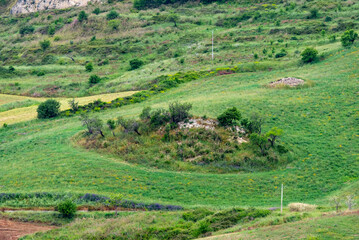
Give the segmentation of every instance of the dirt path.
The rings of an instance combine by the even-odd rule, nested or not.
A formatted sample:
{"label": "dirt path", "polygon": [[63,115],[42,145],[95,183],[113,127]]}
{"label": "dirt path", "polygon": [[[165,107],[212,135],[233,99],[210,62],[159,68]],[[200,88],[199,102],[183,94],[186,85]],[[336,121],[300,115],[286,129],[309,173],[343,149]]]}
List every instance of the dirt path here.
{"label": "dirt path", "polygon": [[54,228],[56,227],[33,223],[18,222],[4,219],[0,219],[0,240],[14,240],[26,235],[31,234],[42,231],[46,231]]}

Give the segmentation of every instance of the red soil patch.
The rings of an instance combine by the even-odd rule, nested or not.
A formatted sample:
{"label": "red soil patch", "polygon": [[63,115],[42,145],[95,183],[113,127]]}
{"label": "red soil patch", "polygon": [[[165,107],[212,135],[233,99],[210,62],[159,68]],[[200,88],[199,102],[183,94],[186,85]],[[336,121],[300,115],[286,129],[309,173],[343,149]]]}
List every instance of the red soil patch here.
{"label": "red soil patch", "polygon": [[31,234],[42,231],[47,231],[54,228],[56,227],[39,224],[32,223],[18,222],[13,221],[4,219],[0,219],[0,240],[14,240],[26,235]]}

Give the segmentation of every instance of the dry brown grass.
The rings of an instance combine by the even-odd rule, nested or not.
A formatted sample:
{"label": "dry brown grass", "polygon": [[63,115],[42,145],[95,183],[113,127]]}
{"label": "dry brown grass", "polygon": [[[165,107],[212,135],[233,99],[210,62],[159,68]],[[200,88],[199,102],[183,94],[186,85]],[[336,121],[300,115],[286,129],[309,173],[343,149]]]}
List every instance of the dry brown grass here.
{"label": "dry brown grass", "polygon": [[290,203],[288,206],[290,210],[290,211],[297,212],[304,212],[313,211],[315,210],[317,206],[315,205],[308,204],[302,203]]}

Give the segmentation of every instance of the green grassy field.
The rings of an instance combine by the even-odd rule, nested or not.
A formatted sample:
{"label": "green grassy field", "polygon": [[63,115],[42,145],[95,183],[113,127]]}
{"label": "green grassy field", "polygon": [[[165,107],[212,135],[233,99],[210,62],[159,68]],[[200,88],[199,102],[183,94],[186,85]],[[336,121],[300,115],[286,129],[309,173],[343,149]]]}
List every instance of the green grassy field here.
{"label": "green grassy field", "polygon": [[[193,113],[200,116],[205,114],[214,118],[227,107],[237,106],[245,116],[254,111],[259,111],[267,117],[267,127],[280,126],[285,130],[283,141],[294,149],[298,159],[286,168],[270,172],[260,172],[222,175],[175,172],[145,168],[125,163],[119,158],[89,151],[73,146],[69,139],[82,129],[78,118],[68,118],[45,121],[36,120],[0,130],[1,142],[2,173],[1,178],[3,192],[30,192],[39,191],[62,192],[89,192],[107,194],[111,192],[122,192],[128,199],[178,204],[186,206],[202,205],[222,207],[238,205],[245,206],[275,206],[279,204],[280,184],[284,183],[286,187],[285,203],[296,201],[315,202],[322,202],[331,192],[356,182],[358,175],[358,154],[357,149],[358,137],[356,125],[358,115],[356,86],[358,80],[352,76],[358,74],[356,64],[359,52],[353,49],[339,53],[325,61],[297,69],[257,73],[236,74],[205,79],[185,84],[178,88],[159,95],[144,103],[127,106],[119,109],[106,111],[99,114],[103,119],[113,118],[121,115],[128,117],[138,115],[144,106],[165,107],[168,102],[176,100],[191,102],[194,106]],[[261,86],[281,76],[299,76],[316,82],[314,87],[295,90],[272,89]],[[328,70],[322,72],[323,66]]]}
{"label": "green grassy field", "polygon": [[359,236],[356,229],[359,227],[358,221],[359,219],[358,215],[339,216],[325,216],[293,223],[288,223],[283,225],[273,226],[244,231],[243,232],[205,238],[203,239],[214,240],[223,240],[246,239],[355,239]]}
{"label": "green grassy field", "polygon": [[[168,5],[146,10],[135,10],[129,1],[60,10],[53,10],[17,16],[0,14],[0,193],[26,193],[45,192],[55,194],[80,194],[91,193],[109,196],[113,193],[121,193],[125,199],[147,203],[175,204],[191,209],[201,206],[210,209],[227,209],[231,207],[278,207],[280,203],[280,185],[284,184],[284,205],[294,202],[312,203],[327,208],[333,204],[328,199],[335,195],[359,194],[359,89],[359,46],[357,40],[351,48],[342,48],[340,37],[346,29],[359,30],[359,1],[314,1],[260,2],[242,1],[219,4],[202,4],[190,2],[183,5]],[[74,97],[83,105],[100,98],[105,101],[134,94],[137,91],[148,89],[158,76],[191,71],[208,71],[210,74],[154,95],[142,102],[89,114],[105,121],[119,117],[137,118],[144,107],[167,108],[170,101],[190,102],[193,116],[215,118],[229,107],[237,107],[245,118],[256,112],[265,117],[264,133],[273,127],[279,127],[285,131],[280,141],[291,150],[293,156],[290,163],[269,171],[238,172],[222,174],[202,171],[174,171],[169,167],[157,168],[150,164],[141,164],[141,159],[127,163],[124,156],[111,154],[105,151],[87,150],[77,144],[79,133],[84,130],[78,115],[47,120],[35,120],[37,104],[49,98],[56,98],[62,103],[62,110],[68,108],[68,100]],[[249,239],[278,238],[355,238],[357,215],[305,220],[300,231],[295,231],[297,222],[284,227],[253,230],[233,235]],[[167,221],[171,226],[179,221],[181,213],[152,212],[125,216],[118,222],[89,214],[83,217],[92,219],[79,220],[65,228],[40,236],[63,236],[77,232],[78,236],[100,236],[103,229],[125,229],[117,224],[123,223],[133,238],[134,231],[142,226],[160,225]],[[2,194],[1,207],[48,207],[57,204],[59,199],[36,199],[6,200]],[[284,77],[296,77],[306,81],[306,86],[297,88],[270,88],[267,84]],[[63,224],[53,220],[53,216],[19,214],[13,214],[15,219]],[[308,47],[315,47],[319,52],[317,60],[311,64],[301,63],[301,52]],[[129,60],[140,59],[145,63],[138,69],[130,70]],[[179,15],[178,28],[165,17],[171,13]],[[88,20],[81,23],[76,18],[82,9],[89,14]],[[24,26],[34,26],[34,33],[21,35],[19,31]],[[110,22],[106,16],[114,8],[121,16]],[[87,81],[93,73],[101,77],[100,83],[92,85]],[[50,39],[51,45],[46,51],[40,48],[39,41]],[[211,36],[214,30],[214,61],[211,60]],[[228,72],[223,68],[236,66],[241,70],[236,73]],[[92,72],[85,71],[85,65],[91,61],[95,67]],[[156,155],[156,147],[142,150]],[[99,6],[102,12],[97,16],[91,12]],[[97,227],[94,235],[87,227],[93,224]],[[263,226],[278,215],[263,219]],[[238,230],[240,226],[220,232],[226,233]],[[318,16],[310,16],[314,9],[318,9]],[[0,12],[7,8],[7,3],[0,6]],[[55,34],[48,34],[51,27],[55,27]],[[105,135],[111,135],[110,130],[105,130]],[[311,217],[320,217],[318,212]]]}

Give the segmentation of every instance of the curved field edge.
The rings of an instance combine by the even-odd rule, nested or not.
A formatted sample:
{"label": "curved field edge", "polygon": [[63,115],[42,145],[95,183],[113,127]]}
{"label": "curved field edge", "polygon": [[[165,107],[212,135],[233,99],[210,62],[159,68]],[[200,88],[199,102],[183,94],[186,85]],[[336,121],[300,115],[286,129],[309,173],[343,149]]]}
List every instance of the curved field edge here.
{"label": "curved field edge", "polygon": [[[118,158],[81,149],[72,146],[69,139],[79,131],[83,129],[78,118],[60,119],[45,121],[37,120],[16,125],[10,128],[0,130],[1,145],[0,150],[2,192],[32,192],[36,191],[61,192],[65,191],[83,193],[88,192],[106,194],[122,192],[128,200],[152,201],[187,206],[205,205],[210,206],[278,206],[280,197],[279,185],[285,183],[285,203],[302,201],[314,203],[335,191],[358,180],[358,138],[356,126],[358,117],[357,101],[358,95],[356,90],[358,70],[358,53],[355,49],[345,51],[317,64],[302,67],[295,70],[237,74],[222,76],[199,80],[186,84],[139,104],[135,104],[118,109],[105,111],[97,114],[104,119],[115,118],[121,115],[127,117],[137,116],[144,106],[166,107],[169,102],[177,100],[191,102],[194,108],[193,113],[199,116],[204,115],[215,117],[227,107],[236,106],[246,115],[254,111],[264,114],[267,119],[266,127],[281,126],[285,131],[283,142],[297,149],[298,159],[285,169],[268,172],[261,172],[221,175],[163,171],[124,163]],[[284,76],[298,76],[315,82],[315,86],[310,88],[290,90],[262,88],[264,84]]]}
{"label": "curved field edge", "polygon": [[215,236],[201,239],[205,240],[216,240],[253,239],[304,239],[355,239],[359,236],[357,230],[359,227],[359,212],[351,212],[340,215],[323,216],[292,223],[288,223],[280,225],[264,227],[247,230],[237,233],[233,233]]}
{"label": "curved field edge", "polygon": [[[36,113],[37,106],[30,106],[26,107],[16,108],[8,111],[0,112],[0,125],[1,127],[4,123],[9,124],[32,120],[37,117],[37,111]],[[100,99],[103,101],[110,101],[116,98],[120,97],[124,97],[132,95],[138,91],[126,91],[128,92],[111,93],[107,94],[93,95],[94,96],[75,98],[75,100],[81,105],[87,104],[96,100]],[[42,102],[47,100],[49,98],[37,98],[18,96],[14,95],[0,94],[0,101],[1,105],[3,104],[14,103],[19,101],[30,100]],[[74,98],[54,98],[61,103],[61,110],[65,110],[70,108],[68,101]]]}

